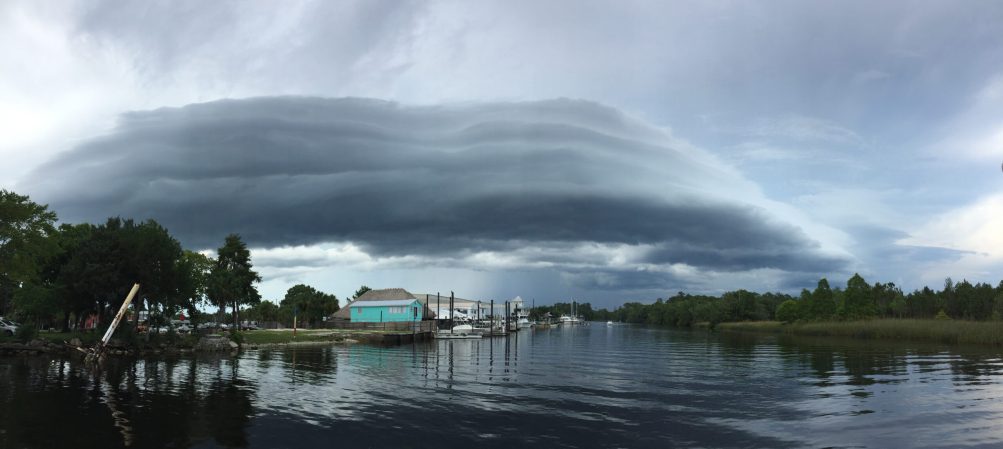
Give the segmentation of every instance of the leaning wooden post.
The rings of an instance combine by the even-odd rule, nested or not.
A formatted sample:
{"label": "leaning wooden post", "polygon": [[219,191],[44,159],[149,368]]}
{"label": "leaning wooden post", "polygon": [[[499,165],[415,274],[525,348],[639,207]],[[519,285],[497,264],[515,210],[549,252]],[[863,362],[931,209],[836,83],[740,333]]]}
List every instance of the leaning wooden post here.
{"label": "leaning wooden post", "polygon": [[95,352],[89,356],[95,360],[100,357],[122,319],[128,307],[134,298],[140,288],[140,284],[136,283],[132,288],[123,303],[115,317],[103,336],[99,345]]}

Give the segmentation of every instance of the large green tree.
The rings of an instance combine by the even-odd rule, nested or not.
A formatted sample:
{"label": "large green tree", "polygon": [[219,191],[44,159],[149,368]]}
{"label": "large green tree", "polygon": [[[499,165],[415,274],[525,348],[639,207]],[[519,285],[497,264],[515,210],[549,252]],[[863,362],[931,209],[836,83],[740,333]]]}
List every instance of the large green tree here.
{"label": "large green tree", "polygon": [[89,224],[62,224],[52,236],[58,248],[57,254],[49,259],[42,265],[36,285],[49,291],[58,304],[58,313],[63,331],[69,330],[71,315],[75,316],[78,324],[86,313],[94,309],[94,303],[90,296],[73,288],[74,282],[71,262],[76,259],[82,246],[86,244],[91,237],[95,227]]}
{"label": "large green tree", "polygon": [[288,311],[293,310],[297,311],[301,320],[309,323],[311,327],[316,327],[322,322],[324,318],[335,312],[339,309],[339,302],[335,295],[327,294],[307,285],[299,284],[290,288],[281,302],[279,306],[287,312],[283,315],[288,315]]}
{"label": "large green tree", "polygon": [[[106,223],[87,232],[83,229],[74,230],[79,236],[71,255],[61,269],[60,282],[75,296],[74,303],[89,304],[104,317],[108,318],[121,304],[133,283],[141,283],[141,289],[134,301],[136,311],[148,308],[155,312],[162,312],[175,306],[180,300],[180,286],[185,275],[179,265],[183,254],[179,242],[170,235],[167,230],[152,220],[138,223],[130,219],[109,218]],[[138,320],[138,314],[133,318]]]}
{"label": "large green tree", "polygon": [[876,312],[876,308],[873,299],[872,287],[860,275],[855,273],[847,282],[847,287],[844,294],[844,298],[842,314],[844,318],[849,320],[866,318],[874,316]]}
{"label": "large green tree", "polygon": [[[152,314],[158,312],[162,314],[183,304],[183,297],[178,293],[184,273],[178,268],[183,254],[180,243],[169,234],[167,230],[152,220],[137,224],[130,220],[109,219],[109,225],[121,223],[119,230],[123,253],[123,271],[126,278],[130,278],[141,284],[141,292],[134,300],[136,310],[149,310]],[[138,324],[139,314],[135,314],[135,319]]]}
{"label": "large green tree", "polygon": [[821,321],[828,320],[834,317],[837,311],[837,307],[834,296],[827,279],[823,278],[818,281],[816,288],[811,294],[807,314],[810,319]]}
{"label": "large green tree", "polygon": [[216,261],[209,275],[207,293],[211,302],[223,311],[230,306],[234,324],[239,324],[239,310],[242,305],[252,305],[260,302],[260,295],[254,284],[259,283],[262,278],[253,270],[249,250],[238,234],[230,234],[226,238],[223,246],[218,249]]}
{"label": "large green tree", "polygon": [[244,310],[243,315],[246,320],[265,322],[275,322],[280,320],[280,308],[274,301],[264,300]]}
{"label": "large green tree", "polygon": [[41,264],[57,251],[56,243],[49,237],[55,232],[54,223],[57,215],[45,205],[40,205],[31,201],[28,197],[8,190],[0,189],[0,312],[5,312],[15,291],[24,282],[36,279]]}
{"label": "large green tree", "polygon": [[[198,324],[200,314],[200,306],[208,304],[207,292],[210,276],[216,261],[208,256],[201,253],[188,250],[184,250],[179,265],[180,279],[178,293],[178,308],[184,310],[189,318]],[[175,311],[171,310],[172,317]]]}

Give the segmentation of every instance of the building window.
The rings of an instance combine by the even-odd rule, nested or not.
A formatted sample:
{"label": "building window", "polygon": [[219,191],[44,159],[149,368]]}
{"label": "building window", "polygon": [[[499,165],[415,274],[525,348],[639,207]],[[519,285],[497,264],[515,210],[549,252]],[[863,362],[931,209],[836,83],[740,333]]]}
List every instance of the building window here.
{"label": "building window", "polygon": [[404,313],[404,307],[402,306],[397,306],[395,307],[390,307],[389,309],[389,313],[394,314],[400,314]]}

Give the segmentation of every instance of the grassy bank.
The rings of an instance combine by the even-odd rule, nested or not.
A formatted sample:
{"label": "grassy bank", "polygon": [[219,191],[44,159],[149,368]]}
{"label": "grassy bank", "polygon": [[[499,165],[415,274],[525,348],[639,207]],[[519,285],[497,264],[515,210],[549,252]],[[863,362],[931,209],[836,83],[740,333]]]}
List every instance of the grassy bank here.
{"label": "grassy bank", "polygon": [[719,323],[716,328],[725,331],[741,331],[764,332],[812,336],[831,336],[881,340],[909,340],[956,344],[977,344],[1003,346],[1003,322],[991,321],[937,320],[902,319],[877,319],[872,320],[841,322],[818,322],[785,324],[778,322],[743,322]]}

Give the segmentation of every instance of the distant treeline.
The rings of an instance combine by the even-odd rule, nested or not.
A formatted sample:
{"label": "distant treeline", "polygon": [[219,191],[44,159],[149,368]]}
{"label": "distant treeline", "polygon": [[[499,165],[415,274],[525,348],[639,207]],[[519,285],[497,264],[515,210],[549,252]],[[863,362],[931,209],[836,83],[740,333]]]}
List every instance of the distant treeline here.
{"label": "distant treeline", "polygon": [[588,321],[599,320],[598,312],[607,312],[604,310],[595,312],[590,303],[569,303],[559,302],[552,305],[534,307],[529,310],[530,320],[541,321],[549,317],[556,321],[562,315],[571,315],[573,308],[577,315]]}
{"label": "distant treeline", "polygon": [[781,293],[758,293],[742,290],[727,292],[720,296],[692,295],[681,292],[665,300],[659,299],[652,304],[628,303],[612,311],[602,309],[595,312],[591,319],[687,327],[704,321],[712,325],[723,322],[774,320],[785,322],[851,320],[874,318],[952,318],[970,320],[1003,320],[1003,281],[995,287],[985,283],[972,284],[966,280],[955,283],[948,277],[942,290],[936,291],[926,287],[906,294],[893,283],[868,284],[858,273],[847,281],[845,288],[831,288],[827,279],[821,279],[814,290],[803,289],[797,297]]}

